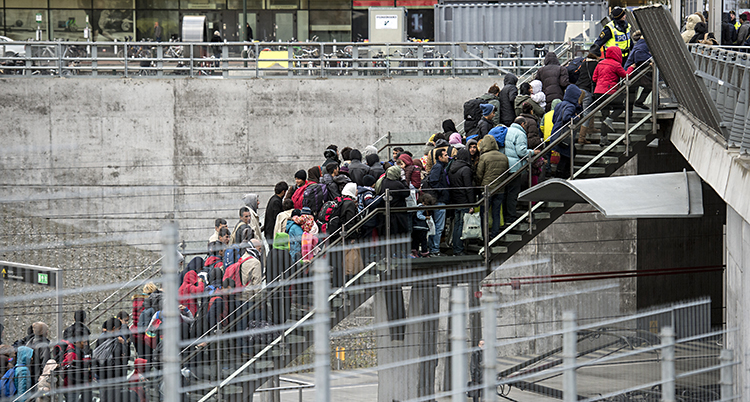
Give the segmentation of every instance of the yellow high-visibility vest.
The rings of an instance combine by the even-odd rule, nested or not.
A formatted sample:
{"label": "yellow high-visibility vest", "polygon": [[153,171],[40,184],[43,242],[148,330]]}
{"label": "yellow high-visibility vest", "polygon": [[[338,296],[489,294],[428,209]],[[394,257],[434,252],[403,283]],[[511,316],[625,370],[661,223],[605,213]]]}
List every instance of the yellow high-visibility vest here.
{"label": "yellow high-visibility vest", "polygon": [[629,53],[630,43],[630,25],[628,24],[626,32],[619,31],[615,26],[614,21],[610,21],[606,26],[609,27],[612,33],[612,37],[605,43],[605,47],[619,46],[622,51],[623,57]]}

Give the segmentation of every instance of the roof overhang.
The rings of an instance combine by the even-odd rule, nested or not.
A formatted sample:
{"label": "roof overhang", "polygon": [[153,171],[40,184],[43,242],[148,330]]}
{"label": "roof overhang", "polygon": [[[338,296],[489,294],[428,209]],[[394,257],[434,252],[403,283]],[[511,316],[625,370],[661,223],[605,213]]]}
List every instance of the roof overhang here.
{"label": "roof overhang", "polygon": [[608,218],[658,218],[701,217],[703,213],[701,178],[694,171],[657,174],[570,180],[550,179],[521,193],[518,201],[545,201],[587,203],[596,208]]}

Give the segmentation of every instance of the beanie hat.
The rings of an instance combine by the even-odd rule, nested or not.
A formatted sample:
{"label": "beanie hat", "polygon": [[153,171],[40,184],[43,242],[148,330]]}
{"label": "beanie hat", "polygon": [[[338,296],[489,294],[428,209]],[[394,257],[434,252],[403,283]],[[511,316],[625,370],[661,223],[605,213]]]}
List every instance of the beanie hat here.
{"label": "beanie hat", "polygon": [[304,215],[312,215],[312,212],[310,208],[306,206],[301,209],[301,214]]}
{"label": "beanie hat", "polygon": [[295,179],[306,180],[307,178],[307,172],[304,170],[299,170],[294,174]]}
{"label": "beanie hat", "polygon": [[487,116],[491,114],[494,109],[494,106],[490,104],[484,104],[480,105],[482,116]]}
{"label": "beanie hat", "polygon": [[614,7],[611,14],[613,18],[614,19],[618,19],[622,17],[625,13],[624,9],[623,9],[620,7]]}
{"label": "beanie hat", "polygon": [[369,174],[368,174],[364,176],[362,180],[364,186],[371,187],[375,184],[377,180],[376,181],[375,177]]}
{"label": "beanie hat", "polygon": [[449,144],[453,145],[462,143],[462,138],[460,134],[458,133],[452,133],[450,137]]}

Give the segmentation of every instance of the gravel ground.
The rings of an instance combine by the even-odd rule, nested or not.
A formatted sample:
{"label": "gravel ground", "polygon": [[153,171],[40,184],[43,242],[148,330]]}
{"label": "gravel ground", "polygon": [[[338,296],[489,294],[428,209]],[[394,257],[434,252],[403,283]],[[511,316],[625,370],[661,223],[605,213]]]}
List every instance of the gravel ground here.
{"label": "gravel ground", "polygon": [[[121,310],[130,311],[130,298],[126,298],[106,312],[106,308],[123,295],[124,291],[119,292],[106,303],[92,312],[92,308],[116,290],[99,291],[87,289],[114,283],[126,282],[158,259],[159,254],[130,247],[118,242],[97,240],[97,236],[103,240],[106,234],[91,232],[41,217],[26,216],[7,206],[0,208],[0,260],[62,269],[64,274],[64,288],[81,290],[63,298],[63,327],[72,324],[74,310],[82,309],[86,311],[90,320],[100,313],[105,313],[90,326],[93,334],[99,334],[103,320]],[[12,281],[4,281],[4,299],[26,296],[24,300],[4,303],[4,326],[3,343],[9,344],[25,335],[26,328],[36,321],[43,321],[50,326],[50,339],[56,340],[57,316],[57,306],[53,288]],[[141,277],[151,275],[150,270]],[[52,297],[42,297],[44,293]]]}

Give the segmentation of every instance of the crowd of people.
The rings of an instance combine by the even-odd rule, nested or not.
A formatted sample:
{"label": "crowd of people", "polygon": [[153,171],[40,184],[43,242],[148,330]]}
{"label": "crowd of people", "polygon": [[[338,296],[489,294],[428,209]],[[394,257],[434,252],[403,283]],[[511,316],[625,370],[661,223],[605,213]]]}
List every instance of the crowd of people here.
{"label": "crowd of people", "polygon": [[[512,73],[505,76],[502,87],[492,84],[486,93],[464,104],[464,133],[460,133],[452,119],[443,121],[441,132],[431,135],[421,156],[395,146],[388,160],[381,160],[374,145],[359,149],[331,144],[324,150],[321,164],[298,170],[290,181],[276,183],[262,219],[259,213],[260,200],[257,194],[245,194],[236,222],[230,229],[226,218],[216,218],[205,258],[196,256],[186,262],[181,256],[179,299],[181,338],[195,340],[193,347],[205,346],[199,338],[216,327],[229,332],[287,322],[293,304],[305,304],[305,285],[291,286],[284,282],[301,269],[329,242],[336,240],[348,245],[351,250],[330,253],[332,287],[340,287],[372,258],[364,244],[388,235],[410,238],[411,250],[396,257],[419,258],[463,255],[469,252],[466,243],[482,237],[464,228],[468,215],[487,217],[489,236],[496,237],[504,225],[520,218],[518,195],[530,179],[522,173],[501,188],[501,183],[518,171],[531,171],[533,185],[550,175],[550,164],[557,164],[556,177],[567,178],[572,157],[569,144],[561,143],[549,159],[540,158],[528,169],[529,157],[540,152],[544,145],[560,136],[566,123],[585,117],[594,102],[615,92],[621,79],[652,58],[645,41],[636,31],[632,37],[622,9],[614,8],[611,22],[587,54],[562,65],[553,51],[547,54],[533,81],[520,83]],[[49,341],[46,323],[33,323],[26,338],[0,347],[1,396],[20,395],[35,386],[39,401],[45,400],[44,391],[62,386],[68,401],[91,401],[91,389],[100,387],[101,400],[148,401],[141,380],[160,365],[163,291],[151,282],[132,298],[132,309],[105,320],[100,337],[90,346],[91,331],[85,325],[85,311],[76,312],[75,321],[56,344]],[[637,106],[643,108],[651,88],[650,73],[632,88],[631,105],[624,105],[624,93],[602,110],[600,146],[607,146],[607,134],[613,131],[613,119]],[[235,348],[244,358],[253,355],[255,341],[240,337]],[[581,127],[577,142],[587,144],[595,128],[589,121]],[[386,205],[391,208],[414,207],[411,212],[370,213]],[[477,212],[472,205],[485,195],[489,195],[489,211],[482,205]],[[192,354],[193,364],[200,364],[206,356]]]}

